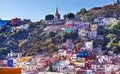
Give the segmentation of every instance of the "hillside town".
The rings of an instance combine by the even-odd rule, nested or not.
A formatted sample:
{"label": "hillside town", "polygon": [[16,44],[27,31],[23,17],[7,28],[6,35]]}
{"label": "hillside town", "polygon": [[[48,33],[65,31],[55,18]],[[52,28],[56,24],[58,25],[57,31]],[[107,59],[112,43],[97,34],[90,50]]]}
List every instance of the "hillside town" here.
{"label": "hillside town", "polygon": [[[115,18],[111,17],[112,18],[99,17],[95,18],[93,22],[84,22],[82,17],[75,16],[75,18],[73,19],[61,19],[60,16],[58,9],[57,7],[55,15],[53,20],[45,20],[45,24],[47,24],[50,26],[46,26],[43,30],[43,33],[45,33],[49,31],[57,32],[76,33],[78,34],[78,39],[86,38],[90,38],[87,41],[81,44],[82,43],[75,44],[73,41],[73,39],[66,39],[65,42],[59,43],[59,48],[56,52],[49,54],[39,54],[31,56],[22,56],[22,53],[16,53],[11,50],[11,51],[6,57],[4,60],[0,60],[0,67],[13,67],[18,68],[18,67],[22,68],[22,74],[49,74],[47,73],[56,74],[120,74],[120,54],[117,54],[112,51],[113,50],[108,51],[107,50],[108,54],[104,54],[103,51],[103,49],[101,45],[96,45],[94,44],[94,40],[104,41],[104,35],[99,30],[112,24],[116,25],[118,20],[119,19]],[[15,34],[15,33],[23,30],[27,30],[32,22],[29,20],[22,20],[18,18],[14,18],[16,19],[8,20],[0,20],[0,31],[1,33],[5,32],[9,32],[13,34]]]}
{"label": "hillside town", "polygon": [[[10,20],[6,20],[0,19],[0,37],[2,41],[0,43],[0,74],[5,72],[5,71],[2,73],[1,69],[7,68],[9,69],[16,68],[20,68],[21,71],[20,74],[120,74],[120,16],[119,18],[116,16],[112,17],[108,17],[94,16],[90,14],[84,9],[82,9],[81,13],[76,15],[72,13],[67,14],[62,19],[58,9],[57,7],[54,15],[50,14],[45,16],[45,20],[41,20],[41,22],[33,22],[29,19],[25,19],[21,20],[20,18],[14,18]],[[16,45],[18,49],[17,50],[13,49],[12,48]],[[12,73],[9,74],[14,74],[19,71],[15,70],[16,71]],[[9,45],[9,51],[7,51],[8,47],[4,47]],[[87,15],[83,17],[82,18],[83,13]],[[93,9],[102,9],[98,7],[96,8]],[[1,45],[5,46],[3,47],[5,48],[1,48]],[[28,35],[30,36],[28,38],[27,35]],[[118,0],[118,4],[120,1]],[[3,51],[3,55],[1,55],[2,53]],[[25,35],[26,37],[24,38]],[[15,37],[17,38],[12,38]],[[18,38],[19,40],[16,39]]]}

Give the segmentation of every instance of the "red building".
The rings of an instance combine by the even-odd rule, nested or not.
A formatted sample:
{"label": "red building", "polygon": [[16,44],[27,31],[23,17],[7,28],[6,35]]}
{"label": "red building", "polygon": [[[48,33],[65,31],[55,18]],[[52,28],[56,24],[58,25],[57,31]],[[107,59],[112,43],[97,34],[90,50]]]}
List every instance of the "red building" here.
{"label": "red building", "polygon": [[10,23],[10,24],[14,25],[12,24],[16,24],[22,21],[20,20],[22,19],[17,18],[13,19],[12,19]]}

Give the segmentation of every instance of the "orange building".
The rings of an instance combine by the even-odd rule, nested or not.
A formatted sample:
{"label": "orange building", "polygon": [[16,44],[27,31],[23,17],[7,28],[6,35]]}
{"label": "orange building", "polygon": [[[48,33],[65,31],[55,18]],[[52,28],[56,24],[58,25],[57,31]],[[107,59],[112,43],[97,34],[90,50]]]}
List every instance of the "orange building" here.
{"label": "orange building", "polygon": [[97,26],[98,28],[97,24],[94,24],[90,26],[90,30],[93,31],[97,31]]}
{"label": "orange building", "polygon": [[23,74],[21,72],[22,68],[0,68],[0,74]]}

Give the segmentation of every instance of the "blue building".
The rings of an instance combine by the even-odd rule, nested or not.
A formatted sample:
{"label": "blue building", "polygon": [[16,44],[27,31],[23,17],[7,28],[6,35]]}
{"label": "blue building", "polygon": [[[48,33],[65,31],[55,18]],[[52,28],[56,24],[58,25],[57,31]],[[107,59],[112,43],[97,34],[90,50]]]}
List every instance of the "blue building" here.
{"label": "blue building", "polygon": [[5,29],[6,24],[11,20],[1,20],[0,18],[0,32],[5,31],[6,27]]}

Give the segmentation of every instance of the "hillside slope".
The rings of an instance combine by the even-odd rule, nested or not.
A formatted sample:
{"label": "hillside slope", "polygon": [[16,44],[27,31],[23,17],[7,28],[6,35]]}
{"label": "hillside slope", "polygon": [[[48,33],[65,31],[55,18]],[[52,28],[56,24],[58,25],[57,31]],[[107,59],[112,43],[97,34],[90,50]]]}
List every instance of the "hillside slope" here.
{"label": "hillside slope", "polygon": [[120,4],[116,4],[112,5],[108,5],[101,7],[95,7],[89,10],[88,12],[90,12],[94,14],[95,16],[100,17],[114,17],[119,18],[120,16]]}

